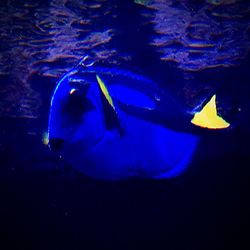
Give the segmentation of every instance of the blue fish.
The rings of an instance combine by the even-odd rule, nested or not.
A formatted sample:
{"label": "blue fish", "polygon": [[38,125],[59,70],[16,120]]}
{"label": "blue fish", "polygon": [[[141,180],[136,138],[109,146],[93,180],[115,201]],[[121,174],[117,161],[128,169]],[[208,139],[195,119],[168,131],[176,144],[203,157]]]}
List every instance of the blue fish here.
{"label": "blue fish", "polygon": [[156,83],[148,78],[129,71],[113,68],[98,67],[91,64],[86,66],[79,64],[60,79],[52,96],[48,132],[49,145],[51,149],[56,151],[75,168],[88,176],[104,180],[119,180],[131,178],[168,179],[180,175],[187,167],[190,162],[199,142],[199,135],[190,132],[189,126],[194,126],[190,121],[190,117],[185,116],[182,108],[171,95],[160,89]]}

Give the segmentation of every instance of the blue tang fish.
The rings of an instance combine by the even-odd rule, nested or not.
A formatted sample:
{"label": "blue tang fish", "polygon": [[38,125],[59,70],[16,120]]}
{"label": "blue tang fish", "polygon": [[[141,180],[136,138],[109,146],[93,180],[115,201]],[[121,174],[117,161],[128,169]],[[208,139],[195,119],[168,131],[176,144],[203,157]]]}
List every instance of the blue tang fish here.
{"label": "blue tang fish", "polygon": [[51,102],[48,133],[49,145],[52,150],[56,151],[75,168],[88,176],[104,180],[118,180],[136,177],[137,178],[166,179],[178,176],[185,170],[191,160],[199,142],[199,136],[184,128],[183,123],[193,125],[190,118],[183,115],[182,107],[167,93],[159,88],[155,82],[143,76],[121,69],[99,67],[98,66],[80,64],[62,77],[56,87]]}

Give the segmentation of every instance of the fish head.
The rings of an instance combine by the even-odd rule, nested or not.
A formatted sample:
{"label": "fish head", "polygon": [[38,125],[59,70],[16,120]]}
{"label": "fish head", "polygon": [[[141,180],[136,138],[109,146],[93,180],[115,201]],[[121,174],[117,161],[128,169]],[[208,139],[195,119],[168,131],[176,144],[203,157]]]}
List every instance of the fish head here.
{"label": "fish head", "polygon": [[93,84],[92,82],[78,76],[77,73],[72,71],[64,76],[58,83],[51,100],[51,106],[50,111],[48,132],[49,140],[49,146],[54,151],[58,151],[61,155],[65,152],[72,153],[72,148],[79,148],[83,151],[87,150],[98,143],[102,138],[105,131],[105,127],[101,101],[97,84]]}

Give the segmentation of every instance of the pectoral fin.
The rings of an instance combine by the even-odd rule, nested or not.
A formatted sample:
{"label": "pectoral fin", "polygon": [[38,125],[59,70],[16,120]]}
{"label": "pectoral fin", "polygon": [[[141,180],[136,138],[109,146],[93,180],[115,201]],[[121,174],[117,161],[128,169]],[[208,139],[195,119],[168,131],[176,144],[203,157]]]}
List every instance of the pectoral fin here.
{"label": "pectoral fin", "polygon": [[96,74],[96,78],[100,89],[101,94],[101,98],[103,107],[103,111],[106,125],[106,127],[109,131],[110,130],[117,128],[121,135],[123,132],[120,123],[120,122],[114,103],[110,94],[107,87],[102,79],[97,75]]}
{"label": "pectoral fin", "polygon": [[196,113],[191,121],[194,125],[206,128],[213,129],[221,129],[226,128],[230,126],[231,125],[222,118],[223,117],[218,116],[217,112],[216,103],[216,95],[213,95],[209,102],[205,105],[201,111]]}
{"label": "pectoral fin", "polygon": [[97,74],[96,77],[96,78],[100,88],[103,94],[110,105],[115,111],[115,107],[112,99],[107,88],[105,84],[102,80]]}

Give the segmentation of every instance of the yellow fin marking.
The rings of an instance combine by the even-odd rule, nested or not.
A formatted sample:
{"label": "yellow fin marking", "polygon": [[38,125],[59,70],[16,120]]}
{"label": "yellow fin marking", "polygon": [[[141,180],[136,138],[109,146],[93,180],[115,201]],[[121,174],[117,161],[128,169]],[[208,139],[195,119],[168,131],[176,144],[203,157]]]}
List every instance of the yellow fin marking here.
{"label": "yellow fin marking", "polygon": [[192,124],[202,127],[212,129],[221,129],[226,128],[230,126],[230,123],[226,122],[222,117],[218,116],[217,112],[216,103],[216,95],[213,95],[209,102],[205,105],[201,111],[196,113],[191,121]]}
{"label": "yellow fin marking", "polygon": [[97,81],[101,90],[108,102],[112,107],[115,111],[115,109],[112,98],[111,97],[105,84],[102,80],[98,75],[96,75]]}
{"label": "yellow fin marking", "polygon": [[47,146],[49,144],[48,133],[46,132],[45,131],[42,135],[42,143]]}

